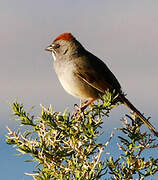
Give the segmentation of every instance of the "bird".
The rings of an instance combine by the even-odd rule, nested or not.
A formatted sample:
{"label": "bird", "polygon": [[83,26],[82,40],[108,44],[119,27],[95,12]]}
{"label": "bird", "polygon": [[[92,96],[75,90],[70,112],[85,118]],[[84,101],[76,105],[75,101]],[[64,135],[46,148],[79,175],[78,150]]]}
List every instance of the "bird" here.
{"label": "bird", "polygon": [[122,91],[121,85],[115,76],[104,62],[83,47],[83,45],[70,33],[66,32],[59,35],[53,40],[52,44],[48,46],[45,50],[51,52],[54,60],[54,68],[58,78],[61,84],[65,90],[70,94],[82,100],[86,100],[88,102],[83,106],[83,110],[97,99],[104,95],[106,90],[113,92],[114,90],[118,94],[119,100],[122,103],[126,106],[132,111],[133,111],[136,116],[146,125],[155,136],[158,136],[158,132],[156,131],[154,127],[131,102],[127,99]]}

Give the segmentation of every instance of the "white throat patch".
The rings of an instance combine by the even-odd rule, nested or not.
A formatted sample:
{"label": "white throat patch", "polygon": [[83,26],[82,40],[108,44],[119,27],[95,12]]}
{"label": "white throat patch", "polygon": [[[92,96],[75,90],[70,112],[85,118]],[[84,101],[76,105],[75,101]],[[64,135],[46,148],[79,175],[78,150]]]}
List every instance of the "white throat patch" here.
{"label": "white throat patch", "polygon": [[53,52],[52,50],[52,55],[55,62],[56,60],[56,58],[54,53]]}

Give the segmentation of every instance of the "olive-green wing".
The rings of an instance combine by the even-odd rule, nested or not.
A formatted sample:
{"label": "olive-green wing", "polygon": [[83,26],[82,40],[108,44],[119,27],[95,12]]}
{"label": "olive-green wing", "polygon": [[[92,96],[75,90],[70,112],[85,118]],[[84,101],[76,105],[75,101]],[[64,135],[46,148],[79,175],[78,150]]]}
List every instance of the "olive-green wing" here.
{"label": "olive-green wing", "polygon": [[76,60],[75,61],[75,66],[76,66],[75,70],[75,75],[82,79],[90,85],[95,88],[101,92],[105,92],[108,89],[112,90],[114,89],[118,91],[120,91],[121,88],[119,83],[115,76],[113,74],[105,64],[99,59],[95,56],[89,53],[88,54],[88,55],[80,57]]}

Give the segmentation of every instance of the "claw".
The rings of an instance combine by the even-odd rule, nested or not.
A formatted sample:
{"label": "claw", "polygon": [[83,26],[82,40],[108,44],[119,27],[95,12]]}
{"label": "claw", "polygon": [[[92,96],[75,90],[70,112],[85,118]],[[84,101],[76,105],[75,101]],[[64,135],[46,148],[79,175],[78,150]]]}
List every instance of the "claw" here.
{"label": "claw", "polygon": [[81,108],[83,112],[89,105],[95,101],[95,99],[91,99],[93,100],[86,101],[81,104]]}
{"label": "claw", "polygon": [[84,101],[80,103],[82,105],[78,106],[77,104],[74,104],[75,109],[72,114],[74,114],[71,116],[76,116],[80,115],[78,116],[83,115],[84,117],[84,114],[85,116],[84,111],[95,99],[93,99],[89,101],[87,100],[88,101]]}
{"label": "claw", "polygon": [[74,115],[72,116],[76,116],[81,115],[82,112],[83,114],[83,111],[81,107],[76,104],[74,104],[75,109],[72,114]]}

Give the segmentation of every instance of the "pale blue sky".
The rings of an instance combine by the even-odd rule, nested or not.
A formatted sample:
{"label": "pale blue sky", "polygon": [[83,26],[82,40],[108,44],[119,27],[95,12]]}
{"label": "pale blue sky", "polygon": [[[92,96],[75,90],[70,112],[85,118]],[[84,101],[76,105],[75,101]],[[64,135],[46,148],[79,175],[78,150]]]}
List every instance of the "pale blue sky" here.
{"label": "pale blue sky", "polygon": [[[58,34],[65,32],[71,32],[86,48],[104,61],[114,73],[122,85],[123,90],[127,93],[130,100],[143,112],[148,116],[151,116],[153,124],[158,127],[158,114],[157,110],[158,104],[158,97],[157,93],[158,85],[158,8],[158,0],[144,0],[140,1],[136,0],[112,0],[86,1],[82,0],[78,1],[70,0],[49,0],[45,1],[41,0],[13,0],[0,0],[1,4],[0,9],[0,80],[1,85],[0,94],[0,130],[2,139],[6,133],[5,126],[14,127],[15,122],[9,121],[9,116],[10,110],[7,103],[17,98],[28,107],[35,105],[38,110],[40,103],[47,105],[52,104],[57,111],[62,111],[67,106],[73,107],[73,103],[78,103],[79,101],[66,93],[59,83],[52,67],[53,60],[50,53],[43,51]],[[0,153],[3,157],[5,161],[6,167],[11,172],[6,175],[2,174],[3,178],[15,180],[20,179],[28,180],[32,178],[23,175],[29,165],[23,162],[22,158],[17,162],[10,147],[6,146],[3,141],[0,146]],[[108,127],[104,122],[105,130],[112,129],[121,125],[119,120],[123,115],[124,112],[128,112],[124,106],[113,111],[108,121]]]}

